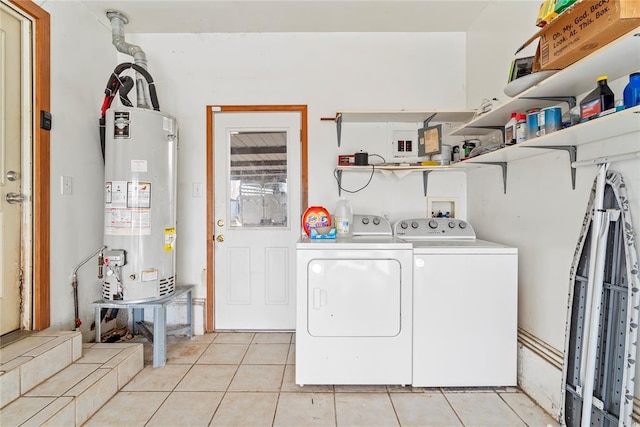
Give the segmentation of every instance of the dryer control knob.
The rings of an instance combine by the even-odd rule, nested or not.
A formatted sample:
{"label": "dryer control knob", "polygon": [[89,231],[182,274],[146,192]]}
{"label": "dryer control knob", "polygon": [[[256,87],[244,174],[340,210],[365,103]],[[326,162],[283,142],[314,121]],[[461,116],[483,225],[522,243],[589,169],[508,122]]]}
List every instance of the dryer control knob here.
{"label": "dryer control knob", "polygon": [[454,227],[455,229],[455,222],[451,221],[449,222],[448,223],[449,228],[453,229]]}
{"label": "dryer control knob", "polygon": [[414,222],[411,223],[411,227],[414,229],[417,229],[419,225],[418,223],[414,221]]}
{"label": "dryer control knob", "polygon": [[380,218],[378,217],[374,217],[373,220],[373,224],[375,225],[379,225],[380,223]]}
{"label": "dryer control knob", "polygon": [[363,217],[362,219],[362,223],[366,225],[367,224],[369,223],[369,218],[367,217]]}
{"label": "dryer control knob", "polygon": [[428,224],[428,226],[432,229],[436,229],[438,226],[438,222],[434,220],[430,220]]}
{"label": "dryer control knob", "polygon": [[402,222],[400,225],[402,229],[407,229],[408,225],[406,222]]}
{"label": "dryer control knob", "polygon": [[467,224],[464,222],[459,222],[459,228],[464,229],[466,228]]}

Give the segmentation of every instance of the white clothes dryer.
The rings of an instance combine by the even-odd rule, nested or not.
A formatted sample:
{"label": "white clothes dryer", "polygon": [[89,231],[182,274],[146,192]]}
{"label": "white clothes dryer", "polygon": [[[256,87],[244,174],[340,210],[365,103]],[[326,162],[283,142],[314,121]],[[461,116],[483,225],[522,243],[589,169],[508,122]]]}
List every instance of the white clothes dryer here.
{"label": "white clothes dryer", "polygon": [[430,387],[517,386],[517,249],[496,243],[478,240],[471,225],[459,219],[435,218],[420,218],[398,221],[394,227],[395,236],[413,243],[413,364],[412,385]]}
{"label": "white clothes dryer", "polygon": [[411,300],[412,274],[412,244],[393,237],[390,223],[384,218],[368,215],[354,215],[353,237],[330,240],[316,240],[304,237],[297,243],[297,315],[296,338],[296,383],[300,385],[312,384],[411,384],[412,307]]}

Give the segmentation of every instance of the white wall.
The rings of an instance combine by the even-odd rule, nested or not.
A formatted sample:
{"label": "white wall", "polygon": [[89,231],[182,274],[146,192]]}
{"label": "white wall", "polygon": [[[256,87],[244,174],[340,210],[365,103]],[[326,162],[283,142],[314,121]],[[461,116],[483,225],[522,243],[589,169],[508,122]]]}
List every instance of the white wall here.
{"label": "white wall", "polygon": [[[206,292],[204,277],[206,262],[206,199],[191,197],[191,183],[206,181],[205,106],[213,104],[307,104],[309,108],[309,202],[333,208],[338,196],[332,173],[338,152],[345,153],[348,144],[338,151],[334,124],[318,120],[343,109],[462,109],[465,104],[465,37],[463,33],[407,34],[294,34],[127,34],[127,42],[141,45],[149,57],[149,69],[155,80],[162,110],[177,117],[180,125],[178,221],[179,225],[178,274],[181,282],[198,284],[195,296],[200,307]],[[102,244],[103,204],[103,166],[100,152],[97,122],[107,80],[115,65],[131,58],[117,53],[111,44],[110,28],[102,24],[78,2],[46,1],[39,4],[51,14],[52,61],[51,66],[53,127],[51,134],[51,324],[55,329],[73,329],[74,321],[71,275],[74,267]],[[404,178],[375,176],[369,188],[352,198],[356,212],[389,212],[392,220],[426,213],[426,199],[422,194],[422,175],[416,174]],[[100,298],[101,285],[96,276],[96,260],[92,260],[79,270],[79,307],[85,341],[94,338],[89,330],[94,314],[91,302]],[[430,175],[430,196],[456,196],[460,201],[460,209],[466,213],[464,173]],[[390,127],[384,127],[374,134],[378,141],[363,141],[361,148],[369,149],[369,143],[386,145]],[[60,196],[60,178],[64,175],[73,179],[73,195]],[[196,308],[196,331],[203,331],[201,309]],[[168,320],[180,321],[181,313],[177,313]],[[345,186],[355,184],[345,178]]]}
{"label": "white wall", "polygon": [[[116,53],[111,44],[110,31],[101,24],[77,2],[49,1],[41,5],[51,16],[51,111],[53,119],[51,134],[51,211],[50,220],[51,242],[50,256],[51,280],[51,328],[69,330],[74,328],[74,311],[71,278],[74,267],[102,245],[104,167],[99,143],[98,122],[105,87],[110,73],[115,66]],[[78,272],[80,318],[83,323],[81,328],[85,340],[89,339],[89,329],[93,320],[93,312],[90,303],[100,298],[101,285],[97,278],[97,260],[93,259]],[[59,193],[61,176],[72,177],[72,194],[63,196]]]}
{"label": "white wall", "polygon": [[[320,117],[334,117],[336,110],[462,109],[465,103],[464,70],[465,37],[463,33],[422,34],[386,33],[382,34],[336,33],[319,34],[299,33],[271,34],[132,34],[127,40],[143,47],[148,57],[150,70],[156,83],[161,109],[177,117],[180,127],[178,203],[178,273],[180,282],[197,284],[196,298],[202,298],[207,294],[202,271],[206,266],[206,198],[192,198],[192,182],[206,183],[206,105],[260,104],[308,104],[309,178],[309,205],[323,205],[332,211],[338,198],[333,172],[338,155],[364,149],[373,152],[382,149],[388,131],[387,127],[345,125],[343,147],[338,150],[334,122],[320,121]],[[400,180],[375,175],[369,188],[351,198],[355,212],[372,213],[390,212],[392,219],[399,219],[401,215],[425,215],[427,202],[423,195],[421,174],[417,174]],[[464,197],[464,174],[451,174],[453,184],[448,184],[445,178],[434,173],[431,187],[435,195],[454,191]],[[345,177],[344,186],[348,188],[358,187],[365,175]],[[363,139],[360,131],[372,136]]]}
{"label": "white wall", "polygon": [[[469,218],[480,238],[497,241],[519,247],[519,326],[560,351],[564,351],[569,285],[569,273],[590,190],[596,173],[596,167],[579,168],[577,172],[576,188],[572,191],[568,156],[565,151],[540,151],[538,156],[508,163],[507,194],[503,194],[500,169],[496,166],[468,171],[468,194]],[[515,49],[536,31],[528,17],[519,19],[521,26],[492,30],[480,20],[474,31],[468,33],[467,72],[469,106],[478,105],[482,98],[498,97],[502,101],[508,99],[502,92],[507,76],[507,71]],[[560,401],[561,372],[547,364],[545,369],[540,368],[543,363],[534,353],[520,351],[519,382],[523,389],[554,415],[558,413]],[[614,163],[610,168],[622,173],[627,185],[636,233],[640,226],[640,166],[637,160]],[[637,136],[609,140],[578,147],[578,160],[638,150]],[[609,83],[619,99],[627,78]],[[527,3],[530,15],[538,7]],[[591,81],[596,76],[582,76]],[[636,387],[636,396],[640,395],[640,387]]]}

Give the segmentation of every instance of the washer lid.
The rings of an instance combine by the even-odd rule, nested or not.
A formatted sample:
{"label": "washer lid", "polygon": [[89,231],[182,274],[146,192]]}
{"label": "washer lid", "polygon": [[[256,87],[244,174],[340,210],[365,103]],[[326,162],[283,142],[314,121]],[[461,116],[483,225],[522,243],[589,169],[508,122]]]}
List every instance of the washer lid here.
{"label": "washer lid", "polygon": [[415,240],[411,241],[414,254],[467,254],[471,253],[494,254],[517,254],[517,248],[497,243],[481,240],[449,239],[447,240]]}

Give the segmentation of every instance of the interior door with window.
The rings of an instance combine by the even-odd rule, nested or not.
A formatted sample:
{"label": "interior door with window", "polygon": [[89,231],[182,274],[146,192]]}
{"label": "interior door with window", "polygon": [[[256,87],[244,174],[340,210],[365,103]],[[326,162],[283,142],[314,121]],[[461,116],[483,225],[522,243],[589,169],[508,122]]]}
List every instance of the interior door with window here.
{"label": "interior door with window", "polygon": [[299,112],[217,112],[214,116],[214,214],[215,330],[295,330],[295,244],[300,235],[301,198],[301,118]]}
{"label": "interior door with window", "polygon": [[[25,26],[30,24],[10,8],[3,4],[0,10],[0,198],[0,274],[2,281],[0,288],[0,335],[20,329],[22,268],[22,253],[21,236],[23,217],[23,206],[22,157],[21,153],[23,137],[22,121],[23,105],[30,93],[25,79],[29,71],[29,59],[23,55]],[[27,69],[23,77],[23,67]]]}

